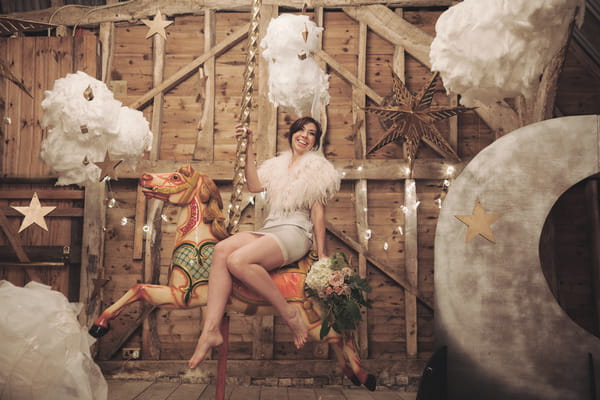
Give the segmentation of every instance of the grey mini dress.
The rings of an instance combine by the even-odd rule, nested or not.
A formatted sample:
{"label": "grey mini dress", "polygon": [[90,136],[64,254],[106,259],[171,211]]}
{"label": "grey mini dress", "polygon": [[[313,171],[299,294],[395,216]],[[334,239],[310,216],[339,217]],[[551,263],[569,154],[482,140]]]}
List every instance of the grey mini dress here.
{"label": "grey mini dress", "polygon": [[260,230],[253,232],[255,234],[268,235],[274,238],[278,244],[282,252],[284,260],[284,266],[298,260],[305,256],[307,252],[311,249],[313,242],[312,230],[313,226],[310,217],[310,210],[304,209],[281,215],[268,215],[263,226]]}

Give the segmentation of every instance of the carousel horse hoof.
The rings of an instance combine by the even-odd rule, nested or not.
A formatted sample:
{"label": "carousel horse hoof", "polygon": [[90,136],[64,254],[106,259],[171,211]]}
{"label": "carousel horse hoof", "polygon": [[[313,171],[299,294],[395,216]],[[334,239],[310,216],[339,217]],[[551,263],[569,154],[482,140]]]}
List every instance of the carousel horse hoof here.
{"label": "carousel horse hoof", "polygon": [[356,386],[360,386],[361,384],[360,380],[359,379],[356,375],[353,375],[350,377],[349,378],[354,385]]}
{"label": "carousel horse hoof", "polygon": [[105,327],[98,325],[94,325],[88,330],[89,334],[95,338],[99,338],[103,336],[109,331],[109,327]]}
{"label": "carousel horse hoof", "polygon": [[374,375],[370,374],[369,374],[365,383],[364,384],[365,387],[370,391],[375,391],[376,389],[376,378]]}

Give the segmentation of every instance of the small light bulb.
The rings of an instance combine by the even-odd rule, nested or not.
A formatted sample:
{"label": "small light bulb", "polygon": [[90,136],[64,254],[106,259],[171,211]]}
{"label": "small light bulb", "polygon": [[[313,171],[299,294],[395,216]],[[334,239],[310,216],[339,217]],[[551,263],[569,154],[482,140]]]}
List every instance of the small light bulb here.
{"label": "small light bulb", "polygon": [[367,206],[366,208],[365,206],[363,209],[363,213],[364,211],[366,213],[368,210]]}
{"label": "small light bulb", "polygon": [[120,222],[122,226],[123,226],[127,225],[128,221],[129,220],[125,217],[122,217],[121,220],[121,222]]}
{"label": "small light bulb", "polygon": [[410,167],[405,167],[404,170],[405,174],[409,176],[410,176],[411,172],[411,171]]}
{"label": "small light bulb", "polygon": [[161,219],[166,222],[168,222],[168,218],[166,214],[161,214]]}
{"label": "small light bulb", "polygon": [[384,241],[383,248],[386,252],[389,248],[389,245],[387,241],[385,243]]}
{"label": "small light bulb", "polygon": [[414,208],[417,209],[419,206],[421,202],[419,201],[418,200],[415,204]]}
{"label": "small light bulb", "polygon": [[447,179],[445,179],[443,183],[443,185],[446,189],[447,188],[450,186],[450,181]]}
{"label": "small light bulb", "polygon": [[248,203],[252,205],[256,204],[255,203],[255,198],[254,196],[250,196],[248,199]]}
{"label": "small light bulb", "polygon": [[406,205],[401,205],[400,207],[402,212],[405,214],[409,213],[408,212],[408,207],[404,206]]}
{"label": "small light bulb", "polygon": [[370,229],[366,229],[364,233],[364,236],[366,240],[369,240],[371,238],[372,234],[372,230]]}
{"label": "small light bulb", "polygon": [[116,199],[114,198],[110,198],[108,202],[108,208],[114,208],[116,205]]}
{"label": "small light bulb", "polygon": [[361,172],[363,170],[363,166],[358,166],[357,169],[358,172]]}
{"label": "small light bulb", "polygon": [[440,210],[442,206],[442,202],[441,198],[437,198],[435,201],[437,204],[439,209],[440,207]]}
{"label": "small light bulb", "polygon": [[342,177],[345,177],[346,176],[346,172],[344,171],[342,171],[341,174]]}
{"label": "small light bulb", "polygon": [[400,234],[403,235],[403,228],[400,226],[398,226],[397,229]]}
{"label": "small light bulb", "polygon": [[451,165],[449,165],[446,169],[446,174],[447,176],[451,176],[453,175],[455,171],[455,167]]}
{"label": "small light bulb", "polygon": [[152,228],[148,225],[144,225],[142,229],[145,232],[149,232],[151,229]]}

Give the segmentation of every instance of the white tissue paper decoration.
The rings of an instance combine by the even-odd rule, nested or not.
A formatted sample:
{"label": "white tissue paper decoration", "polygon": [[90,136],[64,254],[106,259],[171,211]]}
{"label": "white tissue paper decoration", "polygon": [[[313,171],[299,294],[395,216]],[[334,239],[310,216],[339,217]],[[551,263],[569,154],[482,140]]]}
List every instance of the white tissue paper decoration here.
{"label": "white tissue paper decoration", "polygon": [[[270,21],[266,34],[261,43],[263,58],[268,62],[269,70],[269,100],[276,106],[291,110],[299,116],[311,115],[318,120],[320,114],[321,106],[329,104],[329,76],[324,72],[310,54],[317,50],[319,42],[318,36],[324,28],[318,27],[305,15],[282,14]],[[304,30],[308,33],[306,42],[303,35]]]}
{"label": "white tissue paper decoration", "polygon": [[27,399],[96,400],[107,400],[108,387],[99,366],[93,362],[89,349],[94,340],[80,324],[76,317],[82,305],[69,302],[63,294],[39,283],[31,282],[24,287],[17,287],[6,281],[0,281],[0,367],[0,398],[7,400]]}
{"label": "white tissue paper decoration", "polygon": [[530,99],[537,89],[543,69],[557,52],[574,14],[575,8],[579,6],[578,24],[582,24],[585,7],[585,0],[465,0],[451,7],[440,16],[436,24],[436,36],[431,44],[430,57],[433,71],[439,71],[447,91],[460,94],[461,98],[460,102],[466,106],[473,106],[476,100],[489,104],[507,98],[515,97],[521,94]]}
{"label": "white tissue paper decoration", "polygon": [[[133,168],[145,151],[150,149],[152,142],[152,133],[142,112],[123,106],[121,102],[115,99],[112,93],[104,83],[78,70],[78,72],[56,80],[53,89],[44,93],[45,97],[41,104],[43,111],[41,126],[48,129],[48,136],[42,143],[41,157],[58,175],[57,185],[77,184],[82,185],[88,182],[98,181],[101,169],[93,163],[103,161],[107,150],[112,160],[123,159]],[[83,95],[89,86],[93,97]],[[89,163],[84,165],[83,160],[87,156]]]}

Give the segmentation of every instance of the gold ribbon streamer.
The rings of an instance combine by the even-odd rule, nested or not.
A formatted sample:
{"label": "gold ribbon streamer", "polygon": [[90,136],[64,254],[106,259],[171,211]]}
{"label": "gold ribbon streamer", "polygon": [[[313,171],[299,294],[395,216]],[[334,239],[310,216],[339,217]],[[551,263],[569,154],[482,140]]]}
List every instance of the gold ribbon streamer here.
{"label": "gold ribbon streamer", "polygon": [[[248,37],[248,48],[246,60],[246,67],[244,75],[244,82],[240,114],[240,122],[246,129],[250,122],[250,115],[253,89],[257,66],[259,33],[261,0],[253,0],[251,10],[251,19]],[[244,133],[238,137],[236,153],[236,158],[232,183],[232,190],[228,214],[229,220],[227,229],[230,234],[237,232],[241,211],[242,195],[245,178],[244,172],[246,160],[247,144],[248,140],[246,131],[244,129]]]}

